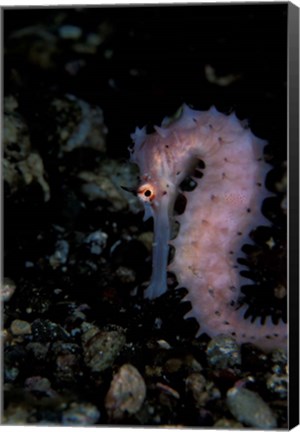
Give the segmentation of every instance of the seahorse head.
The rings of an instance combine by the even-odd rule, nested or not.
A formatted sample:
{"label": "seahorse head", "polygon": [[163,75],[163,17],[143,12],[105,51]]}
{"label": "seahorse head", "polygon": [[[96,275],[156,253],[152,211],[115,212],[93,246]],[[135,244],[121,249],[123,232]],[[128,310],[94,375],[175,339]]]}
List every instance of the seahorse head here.
{"label": "seahorse head", "polygon": [[145,208],[145,220],[151,216],[163,206],[171,207],[175,197],[177,184],[175,171],[177,160],[173,152],[174,148],[171,144],[174,138],[170,130],[166,128],[155,127],[156,131],[160,128],[160,133],[146,134],[145,128],[136,130],[132,135],[135,145],[133,150],[131,150],[131,161],[138,165],[142,174],[140,184],[137,190],[137,193]]}

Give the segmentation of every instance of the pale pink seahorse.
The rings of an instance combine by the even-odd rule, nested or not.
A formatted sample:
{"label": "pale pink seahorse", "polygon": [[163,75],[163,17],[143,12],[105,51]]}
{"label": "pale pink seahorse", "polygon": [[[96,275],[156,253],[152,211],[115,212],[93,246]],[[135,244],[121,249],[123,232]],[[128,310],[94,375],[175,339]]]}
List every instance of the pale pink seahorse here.
{"label": "pale pink seahorse", "polygon": [[[246,243],[250,243],[249,233],[259,225],[271,225],[261,212],[261,206],[264,199],[271,195],[264,186],[269,167],[264,160],[263,149],[266,142],[254,136],[248,128],[234,114],[226,115],[218,112],[214,107],[207,111],[196,111],[183,104],[181,115],[175,120],[165,119],[160,127],[155,126],[156,133],[146,135],[146,128],[136,130],[132,135],[134,147],[131,151],[131,161],[138,165],[141,176],[141,183],[137,192],[145,207],[145,219],[153,215],[154,220],[154,237],[152,261],[152,275],[149,287],[145,290],[145,297],[152,299],[165,293],[167,289],[167,270],[175,273],[179,285],[188,288],[188,295],[183,299],[191,302],[192,308],[186,316],[196,318],[200,326],[199,333],[206,333],[212,337],[218,334],[229,334],[234,336],[238,343],[251,342],[265,350],[287,347],[287,325],[283,322],[275,325],[269,316],[263,325],[258,317],[254,322],[243,318],[248,305],[236,308],[241,286],[253,282],[239,275],[243,267],[236,261],[241,255],[241,247]],[[186,194],[187,204],[183,214],[174,216],[174,204],[179,192],[179,186],[186,177],[191,174],[198,160],[202,160],[205,164],[204,174],[195,190]],[[172,218],[180,224],[179,232],[176,238],[170,241],[171,224]],[[168,265],[169,244],[175,247],[175,256],[172,262]]]}

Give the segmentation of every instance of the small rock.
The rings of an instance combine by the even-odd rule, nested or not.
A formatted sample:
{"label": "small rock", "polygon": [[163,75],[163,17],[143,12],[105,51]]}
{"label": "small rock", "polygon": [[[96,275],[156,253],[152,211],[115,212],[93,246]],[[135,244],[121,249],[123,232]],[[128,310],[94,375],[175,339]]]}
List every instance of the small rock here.
{"label": "small rock", "polygon": [[2,419],[1,418],[3,424],[8,425],[14,425],[12,426],[21,425],[23,426],[27,423],[29,414],[30,414],[28,407],[25,404],[19,405],[15,402],[13,402],[8,405],[8,407],[4,410],[3,414]]}
{"label": "small rock", "polygon": [[131,212],[136,213],[142,210],[142,205],[136,194],[129,192],[121,187],[122,186],[130,190],[135,190],[137,186],[137,172],[136,167],[132,164],[125,164],[112,159],[107,159],[102,162],[97,170],[93,172],[89,171],[83,171],[78,174],[78,178],[84,182],[81,188],[82,193],[91,201],[99,199],[109,201],[109,211],[116,211],[125,210],[129,208]]}
{"label": "small rock", "polygon": [[146,365],[145,370],[145,375],[150,378],[161,378],[162,375],[164,371],[163,370],[162,366],[157,366],[159,365],[154,366]]}
{"label": "small rock", "polygon": [[31,334],[31,327],[30,323],[27,322],[22,320],[17,319],[12,322],[10,327],[11,331],[15,336],[22,335]]}
{"label": "small rock", "polygon": [[176,373],[182,368],[183,364],[183,363],[182,359],[178,358],[171,358],[167,360],[165,364],[164,369],[166,372],[171,374]]}
{"label": "small rock", "polygon": [[281,177],[279,181],[275,182],[275,187],[277,191],[283,193],[287,191],[288,180],[287,179],[287,163],[285,162],[283,162],[281,167],[282,171],[282,173]]}
{"label": "small rock", "polygon": [[191,355],[186,355],[188,356],[185,356],[184,362],[186,366],[192,372],[200,372],[204,369],[203,368],[199,362]]}
{"label": "small rock", "polygon": [[89,33],[87,36],[86,41],[87,45],[93,46],[94,47],[98,47],[103,41],[103,39],[100,34],[94,33]]}
{"label": "small rock", "polygon": [[105,407],[110,418],[114,420],[122,419],[126,413],[133,414],[140,410],[146,395],[146,386],[144,380],[137,369],[130,364],[124,364],[113,378],[108,392],[105,399]]}
{"label": "small rock", "polygon": [[210,341],[207,347],[207,357],[208,363],[212,366],[224,369],[232,366],[241,364],[241,355],[240,348],[236,341],[230,336],[219,335]]}
{"label": "small rock", "polygon": [[62,25],[58,30],[59,36],[63,39],[76,40],[80,38],[82,34],[82,30],[80,27],[73,25]]}
{"label": "small rock", "polygon": [[284,197],[281,202],[281,207],[282,209],[286,214],[287,210],[287,196],[284,196]]}
{"label": "small rock", "polygon": [[37,361],[43,361],[45,360],[49,350],[49,345],[51,344],[47,343],[48,344],[37,342],[31,342],[27,344],[26,349],[28,352],[32,352],[33,355]]}
{"label": "small rock", "polygon": [[241,78],[240,74],[235,74],[231,73],[226,75],[219,75],[214,67],[209,64],[206,64],[204,68],[205,76],[208,82],[212,83],[219,86],[224,87],[228,86]]}
{"label": "small rock", "polygon": [[101,153],[105,151],[106,147],[106,137],[107,129],[104,123],[102,110],[97,106],[91,106],[86,101],[76,98],[74,95],[68,94],[62,98],[58,98],[53,100],[49,109],[49,119],[55,123],[56,128],[49,139],[51,143],[58,143],[60,148],[59,152],[59,156],[71,152],[75,149],[82,148],[91,148]]}
{"label": "small rock", "polygon": [[98,230],[91,233],[85,238],[84,243],[88,244],[90,249],[90,253],[96,255],[100,255],[103,251],[107,243],[108,235],[104,232],[100,230]]}
{"label": "small rock", "polygon": [[176,399],[180,399],[180,395],[178,391],[177,391],[173,388],[163,383],[159,382],[156,383],[156,388],[157,388],[163,392],[165,394],[171,396]]}
{"label": "small rock", "polygon": [[157,343],[159,347],[160,348],[166,350],[170,350],[172,348],[170,344],[165,340],[163,339],[159,339],[158,341],[157,339]]}
{"label": "small rock", "polygon": [[55,252],[50,256],[49,260],[50,264],[54,269],[60,266],[65,264],[67,262],[69,251],[69,245],[67,241],[63,240],[60,240],[56,242],[55,248]]}
{"label": "small rock", "polygon": [[227,393],[226,402],[229,409],[233,416],[239,421],[251,427],[262,429],[272,429],[276,428],[277,424],[276,418],[270,408],[258,394],[243,387],[234,387],[229,389]]}
{"label": "small rock", "polygon": [[2,283],[1,284],[1,297],[0,297],[3,302],[8,302],[14,293],[16,288],[14,281],[8,278],[4,278]]}
{"label": "small rock", "polygon": [[67,410],[63,412],[62,417],[62,426],[83,426],[95,424],[100,418],[100,413],[96,406],[89,403],[81,403],[73,402]]}
{"label": "small rock", "polygon": [[53,341],[59,339],[65,339],[68,337],[68,333],[59,325],[49,320],[36,319],[31,325],[33,338],[37,342],[46,342]]}
{"label": "small rock", "polygon": [[285,367],[287,363],[287,354],[285,350],[281,349],[277,349],[272,352],[272,355],[271,359],[273,363],[281,365]]}
{"label": "small rock", "polygon": [[279,299],[284,299],[287,295],[287,287],[282,284],[276,284],[278,285],[274,287],[274,296]]}
{"label": "small rock", "polygon": [[54,374],[57,380],[61,381],[71,382],[75,382],[76,378],[80,373],[80,346],[76,344],[58,341],[53,343],[51,347],[51,352],[55,361],[55,369]]}
{"label": "small rock", "polygon": [[44,193],[44,201],[49,201],[50,197],[50,189],[48,184],[45,179],[45,174],[43,161],[38,153],[32,152],[25,161],[21,161],[18,165],[17,170],[22,174],[25,184],[28,185],[34,182],[39,183]]}
{"label": "small rock", "polygon": [[18,367],[12,366],[6,366],[4,370],[4,381],[7,382],[11,382],[15,381],[18,376],[20,371],[19,371]]}
{"label": "small rock", "polygon": [[153,233],[151,232],[143,232],[138,236],[138,240],[144,245],[149,252],[151,252],[153,247]]}
{"label": "small rock", "polygon": [[216,388],[212,382],[207,381],[203,375],[199,373],[192,373],[187,377],[186,382],[186,390],[191,392],[195,401],[197,408],[204,407],[207,401],[217,399],[221,397],[220,391]]}
{"label": "small rock", "polygon": [[114,330],[101,330],[95,326],[84,323],[82,326],[84,331],[82,335],[82,341],[84,352],[84,359],[87,366],[94,372],[100,372],[112,366],[115,360],[119,354],[126,341],[123,329],[116,326]]}
{"label": "small rock", "polygon": [[44,193],[44,200],[47,201],[50,199],[50,189],[45,177],[43,161],[38,153],[32,151],[28,127],[21,115],[17,112],[18,102],[13,96],[8,96],[4,101],[4,116],[3,121],[4,125],[3,130],[3,177],[9,186],[12,194],[16,192],[18,189],[35,182],[39,183]]}
{"label": "small rock", "polygon": [[285,374],[271,374],[273,375],[269,376],[266,382],[267,387],[271,392],[276,394],[280,399],[286,399],[287,397],[288,385],[288,376]]}
{"label": "small rock", "polygon": [[[60,51],[58,44],[58,39],[53,31],[53,27],[50,29],[49,25],[43,26],[41,23],[37,25],[31,25],[17,29],[10,35],[14,40],[14,46],[18,47],[21,42],[23,48],[18,52],[25,64],[33,64],[44,70],[52,69],[57,67],[57,56]],[[21,81],[21,76],[17,78]]]}
{"label": "small rock", "polygon": [[13,382],[18,377],[20,372],[21,372],[23,367],[28,363],[27,358],[26,352],[24,348],[23,344],[12,341],[12,343],[4,348],[3,354],[4,364],[4,382]]}
{"label": "small rock", "polygon": [[243,429],[243,425],[239,422],[230,419],[224,418],[220,418],[213,426],[214,428],[221,429]]}
{"label": "small rock", "polygon": [[18,101],[12,96],[7,96],[3,101],[4,114],[3,123],[3,144],[4,158],[12,163],[21,161],[25,159],[29,156],[31,149],[28,127],[23,118],[18,112]]}
{"label": "small rock", "polygon": [[119,279],[121,283],[126,284],[132,283],[135,282],[136,276],[134,270],[124,266],[120,266],[116,271],[116,275]]}
{"label": "small rock", "polygon": [[123,210],[127,207],[127,203],[121,192],[113,183],[110,178],[102,174],[98,174],[87,171],[82,172],[77,176],[88,184],[83,184],[81,189],[82,193],[86,195],[89,200],[99,199],[108,201],[110,204],[109,210],[114,211],[118,211]]}
{"label": "small rock", "polygon": [[73,380],[73,369],[77,367],[78,363],[77,357],[75,354],[69,353],[65,353],[60,355],[59,355],[56,360],[56,364],[59,374],[57,374],[61,380],[64,379]]}
{"label": "small rock", "polygon": [[28,390],[38,392],[44,393],[48,393],[51,388],[51,384],[49,380],[45,377],[37,376],[32,376],[34,377],[30,377],[25,380],[25,386]]}

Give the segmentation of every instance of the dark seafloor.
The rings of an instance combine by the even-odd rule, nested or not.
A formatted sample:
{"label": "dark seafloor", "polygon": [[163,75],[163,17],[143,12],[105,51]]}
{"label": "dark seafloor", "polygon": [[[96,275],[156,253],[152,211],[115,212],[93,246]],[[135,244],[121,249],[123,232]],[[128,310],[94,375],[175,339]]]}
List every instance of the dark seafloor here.
{"label": "dark seafloor", "polygon": [[252,132],[270,142],[264,152],[271,168],[266,185],[275,195],[263,204],[263,212],[270,220],[270,228],[259,228],[251,234],[255,241],[255,247],[247,247],[249,270],[258,288],[242,290],[250,317],[260,319],[271,314],[275,322],[286,318],[286,82],[287,4],[129,7],[6,9],[4,13],[4,44],[3,157],[2,161],[4,236],[2,296],[3,384],[2,423],[9,424],[69,425],[167,425],[222,428],[287,428],[287,361],[285,352],[278,350],[266,354],[249,343],[240,347],[228,336],[211,340],[206,335],[196,338],[196,321],[182,319],[190,305],[181,301],[186,289],[170,289],[167,294],[151,302],[143,299],[142,290],[151,274],[152,221],[143,222],[142,209],[135,196],[120,187],[133,188],[137,185],[137,169],[128,163],[128,148],[131,144],[130,134],[138,126],[159,124],[164,116],[173,114],[183,102],[202,110],[214,105],[225,114],[235,110],[239,118],[247,118]]}

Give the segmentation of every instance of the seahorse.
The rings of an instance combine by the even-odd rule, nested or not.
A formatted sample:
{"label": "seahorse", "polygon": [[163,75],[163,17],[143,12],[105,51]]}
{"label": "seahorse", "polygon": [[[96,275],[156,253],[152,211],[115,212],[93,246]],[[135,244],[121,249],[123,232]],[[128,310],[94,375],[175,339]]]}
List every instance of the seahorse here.
{"label": "seahorse", "polygon": [[[248,305],[239,305],[240,286],[254,282],[240,275],[243,266],[237,262],[243,244],[251,242],[248,234],[256,227],[271,224],[261,211],[262,202],[272,194],[265,187],[266,174],[271,169],[264,159],[263,151],[266,141],[258,138],[250,130],[246,122],[240,121],[234,113],[227,115],[212,107],[207,111],[197,111],[184,104],[175,119],[165,118],[160,126],[154,126],[155,132],[147,135],[145,127],[136,129],[131,136],[134,143],[129,159],[139,167],[141,180],[137,193],[144,205],[144,220],[152,216],[154,220],[154,237],[152,257],[152,274],[149,286],[145,291],[145,298],[154,299],[167,291],[167,271],[175,273],[179,286],[187,288],[188,292],[184,300],[190,300],[192,308],[185,316],[195,318],[200,326],[198,334],[205,333],[212,337],[218,334],[230,334],[240,343],[251,342],[264,350],[287,347],[287,325],[282,321],[276,326],[268,316],[263,325],[259,317],[252,322],[244,317]],[[185,211],[180,215],[174,215],[174,206],[182,181],[193,172],[199,160],[205,163],[204,174],[196,188],[185,196],[187,201]],[[170,240],[172,220],[180,224],[179,232],[176,239]],[[175,248],[175,258],[168,264],[169,245]]]}

